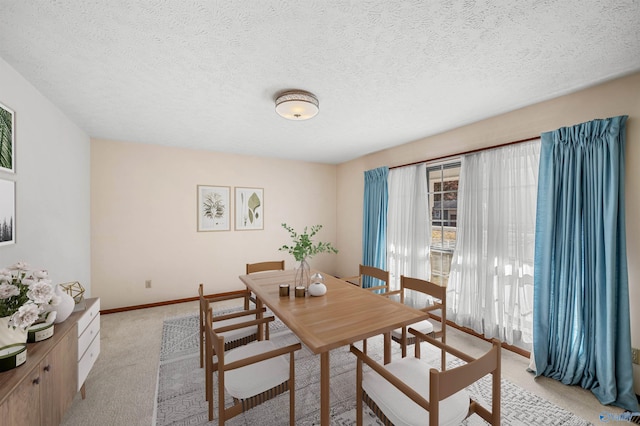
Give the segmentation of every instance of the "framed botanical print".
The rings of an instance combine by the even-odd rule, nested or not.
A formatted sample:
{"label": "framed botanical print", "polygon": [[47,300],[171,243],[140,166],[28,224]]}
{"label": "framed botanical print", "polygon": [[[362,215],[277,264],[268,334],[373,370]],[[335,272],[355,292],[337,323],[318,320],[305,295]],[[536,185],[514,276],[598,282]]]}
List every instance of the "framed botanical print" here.
{"label": "framed botanical print", "polygon": [[0,105],[0,171],[13,173],[15,171],[14,164],[15,142],[15,129],[14,114],[12,110],[1,104]]}
{"label": "framed botanical print", "polygon": [[212,231],[230,231],[230,226],[231,209],[230,202],[230,187],[226,186],[219,186],[197,185],[197,201],[198,221],[197,232]]}
{"label": "framed botanical print", "polygon": [[259,230],[264,229],[264,192],[262,188],[235,187],[235,230]]}
{"label": "framed botanical print", "polygon": [[15,244],[15,182],[10,180],[0,179],[0,246]]}

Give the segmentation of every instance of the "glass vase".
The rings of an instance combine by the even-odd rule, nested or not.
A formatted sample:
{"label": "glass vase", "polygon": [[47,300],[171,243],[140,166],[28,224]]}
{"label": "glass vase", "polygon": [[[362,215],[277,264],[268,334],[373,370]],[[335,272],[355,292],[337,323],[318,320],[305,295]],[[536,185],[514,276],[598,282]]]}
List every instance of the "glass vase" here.
{"label": "glass vase", "polygon": [[308,263],[306,259],[302,259],[296,269],[295,276],[295,286],[302,286],[305,288],[305,292],[308,289],[310,280],[310,267]]}

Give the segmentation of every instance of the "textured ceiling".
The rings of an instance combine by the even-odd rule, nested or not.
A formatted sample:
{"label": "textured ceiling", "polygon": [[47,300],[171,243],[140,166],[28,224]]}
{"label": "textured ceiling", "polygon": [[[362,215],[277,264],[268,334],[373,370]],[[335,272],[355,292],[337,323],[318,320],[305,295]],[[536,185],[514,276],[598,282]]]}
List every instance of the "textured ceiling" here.
{"label": "textured ceiling", "polygon": [[[127,0],[0,0],[0,56],[92,137],[331,163],[339,163],[374,151],[402,144],[640,70],[640,0],[408,1],[374,0],[262,0],[258,1],[164,0],[131,1]],[[281,91],[295,88],[310,91],[320,100],[320,113],[311,120],[300,122],[285,120],[274,112],[274,97]]]}

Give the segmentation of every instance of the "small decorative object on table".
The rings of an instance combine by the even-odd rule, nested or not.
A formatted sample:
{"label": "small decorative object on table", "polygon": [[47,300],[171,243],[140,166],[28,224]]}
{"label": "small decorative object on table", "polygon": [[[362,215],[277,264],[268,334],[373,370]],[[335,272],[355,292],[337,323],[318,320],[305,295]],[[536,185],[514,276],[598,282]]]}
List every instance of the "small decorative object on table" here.
{"label": "small decorative object on table", "polygon": [[290,293],[290,288],[289,284],[280,284],[279,287],[279,296],[284,297],[288,297]]}
{"label": "small decorative object on table", "polygon": [[84,298],[85,289],[80,283],[76,281],[77,282],[71,282],[60,284],[59,285],[63,290],[73,298],[76,304],[78,304],[82,302]]}
{"label": "small decorative object on table", "polygon": [[311,296],[321,296],[326,294],[327,289],[324,283],[324,277],[319,273],[314,273],[311,278],[311,283],[309,287],[308,291]]}
{"label": "small decorative object on table", "polygon": [[57,315],[55,319],[55,323],[59,323],[63,322],[70,316],[73,311],[75,307],[75,302],[73,298],[67,293],[62,289],[60,285],[57,285],[55,291],[60,300],[55,308]]}
{"label": "small decorative object on table", "polygon": [[60,299],[55,293],[50,281],[46,270],[31,270],[25,262],[19,262],[9,267],[0,270],[0,372],[20,365],[26,361],[26,344],[28,337],[28,328],[38,321],[45,322],[51,318],[47,313],[54,310]]}
{"label": "small decorative object on table", "polygon": [[293,245],[284,245],[278,249],[281,251],[286,251],[293,256],[297,262],[300,262],[298,268],[296,268],[295,283],[296,286],[303,286],[306,290],[309,286],[309,272],[310,268],[308,263],[308,259],[317,254],[324,253],[338,253],[337,249],[333,247],[331,243],[325,243],[321,242],[315,243],[311,239],[322,229],[322,225],[312,225],[309,231],[307,226],[300,235],[291,227],[282,222],[282,227],[289,232]]}
{"label": "small decorative object on table", "polygon": [[44,320],[35,323],[27,329],[27,343],[33,343],[45,340],[53,336],[54,332],[54,323],[57,315],[57,311],[50,311],[46,316]]}

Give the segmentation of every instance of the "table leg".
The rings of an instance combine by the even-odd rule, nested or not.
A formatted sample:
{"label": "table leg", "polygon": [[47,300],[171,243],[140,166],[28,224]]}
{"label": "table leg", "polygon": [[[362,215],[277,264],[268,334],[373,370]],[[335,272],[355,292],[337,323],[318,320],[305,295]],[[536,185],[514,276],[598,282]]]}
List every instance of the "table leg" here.
{"label": "table leg", "polygon": [[330,365],[329,350],[320,354],[320,383],[321,387],[320,402],[320,418],[322,426],[329,426],[330,422],[329,416],[330,408]]}
{"label": "table leg", "polygon": [[384,333],[384,363],[385,365],[390,363],[391,361],[391,335],[389,331],[388,333]]}

